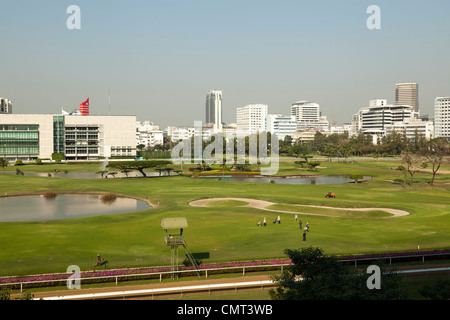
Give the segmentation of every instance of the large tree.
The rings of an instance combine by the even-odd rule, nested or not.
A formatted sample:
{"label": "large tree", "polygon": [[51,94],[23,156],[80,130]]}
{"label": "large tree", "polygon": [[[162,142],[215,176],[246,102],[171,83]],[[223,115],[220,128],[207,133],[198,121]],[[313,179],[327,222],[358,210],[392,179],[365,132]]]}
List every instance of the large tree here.
{"label": "large tree", "polygon": [[[413,175],[419,171],[418,166],[420,162],[420,159],[418,155],[415,155],[409,152],[407,152],[403,155],[402,160],[402,165],[405,171],[406,170],[410,175],[410,183],[412,186],[413,182]],[[402,167],[399,167],[400,170],[402,170]]]}
{"label": "large tree", "polygon": [[147,175],[144,170],[145,169],[159,167],[172,164],[172,162],[167,160],[150,160],[148,161],[110,161],[107,166],[109,168],[115,168],[120,169],[120,171],[128,170],[128,172],[131,171],[136,170],[140,172],[145,178]]}
{"label": "large tree", "polygon": [[432,179],[430,184],[432,185],[434,184],[435,176],[440,168],[442,161],[445,157],[450,155],[450,148],[449,144],[443,139],[433,139],[426,144],[420,151],[420,153],[425,159],[427,163],[431,164],[432,168],[431,167],[432,173]]}
{"label": "large tree", "polygon": [[0,168],[1,166],[3,170],[3,174],[5,174],[5,167],[8,166],[8,160],[7,162],[6,158],[0,158]]}
{"label": "large tree", "polygon": [[381,272],[381,284],[380,289],[369,289],[367,283],[370,273],[358,273],[354,267],[343,263],[332,256],[325,256],[320,248],[314,248],[310,247],[297,250],[286,249],[285,252],[292,261],[292,265],[287,268],[280,276],[275,276],[274,279],[278,284],[278,288],[270,290],[270,295],[272,299],[281,300],[386,300],[406,298],[406,294],[401,284],[401,278],[398,273],[389,271],[380,263],[379,265]]}

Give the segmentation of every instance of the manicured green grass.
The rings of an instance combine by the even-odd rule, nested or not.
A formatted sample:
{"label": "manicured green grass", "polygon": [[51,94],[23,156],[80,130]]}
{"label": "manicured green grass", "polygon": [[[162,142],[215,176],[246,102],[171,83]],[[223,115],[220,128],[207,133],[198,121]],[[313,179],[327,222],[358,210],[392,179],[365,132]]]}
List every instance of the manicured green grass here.
{"label": "manicured green grass", "polygon": [[[109,261],[111,268],[170,265],[170,247],[165,246],[160,222],[163,217],[187,217],[189,226],[183,233],[192,252],[208,252],[210,257],[203,263],[223,261],[284,258],[283,249],[310,246],[320,247],[328,254],[368,253],[409,250],[426,249],[450,248],[450,188],[448,175],[438,175],[435,187],[422,182],[412,187],[386,181],[402,178],[401,172],[389,169],[393,164],[388,163],[366,162],[341,164],[332,162],[320,164],[327,169],[319,169],[315,174],[343,174],[358,173],[375,177],[373,180],[359,184],[325,185],[289,185],[194,179],[179,176],[156,178],[92,179],[76,179],[4,175],[0,174],[0,194],[9,193],[42,192],[49,190],[60,191],[77,191],[110,192],[145,198],[160,206],[149,210],[113,215],[50,221],[0,223],[0,275],[5,275],[65,272],[69,265],[78,265],[83,270],[91,270],[96,262],[96,255],[100,254]],[[403,217],[376,219],[370,217],[357,219],[342,217],[298,216],[304,222],[311,226],[306,243],[302,241],[302,234],[291,213],[270,212],[246,207],[239,207],[237,202],[227,201],[200,208],[188,206],[190,201],[205,198],[217,198],[222,197],[241,197],[265,200],[283,204],[330,205],[330,200],[335,207],[384,207],[406,210],[412,214]],[[280,174],[297,174],[300,169],[291,162],[280,162]],[[335,199],[325,199],[324,194],[331,190],[339,196]],[[256,225],[266,216],[268,224],[265,228]],[[417,181],[428,180],[431,175],[423,172]],[[274,225],[270,222],[280,214],[282,223]],[[82,166],[76,170],[82,171]]]}

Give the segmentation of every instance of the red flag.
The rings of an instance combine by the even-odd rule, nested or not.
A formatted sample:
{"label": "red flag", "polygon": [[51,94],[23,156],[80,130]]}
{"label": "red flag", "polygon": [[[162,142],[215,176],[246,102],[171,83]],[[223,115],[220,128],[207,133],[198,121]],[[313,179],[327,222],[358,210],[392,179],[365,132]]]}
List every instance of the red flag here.
{"label": "red flag", "polygon": [[88,99],[84,102],[80,104],[80,112],[82,116],[86,116],[89,115],[89,98],[86,98]]}

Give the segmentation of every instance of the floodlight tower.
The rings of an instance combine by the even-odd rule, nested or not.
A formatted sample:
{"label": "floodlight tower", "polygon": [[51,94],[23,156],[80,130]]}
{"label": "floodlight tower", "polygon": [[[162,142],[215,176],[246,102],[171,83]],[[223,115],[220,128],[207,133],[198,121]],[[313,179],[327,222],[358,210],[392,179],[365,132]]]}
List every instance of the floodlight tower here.
{"label": "floodlight tower", "polygon": [[[189,249],[183,236],[183,230],[187,228],[188,224],[186,218],[165,218],[161,220],[161,226],[164,230],[164,241],[166,245],[171,247],[171,259],[172,279],[177,279],[179,274],[175,271],[178,271],[178,247],[181,246],[185,249],[186,255],[189,260],[194,267],[197,271],[198,276],[200,277],[200,273],[199,268],[194,258]],[[179,233],[169,233],[169,230],[179,230]]]}

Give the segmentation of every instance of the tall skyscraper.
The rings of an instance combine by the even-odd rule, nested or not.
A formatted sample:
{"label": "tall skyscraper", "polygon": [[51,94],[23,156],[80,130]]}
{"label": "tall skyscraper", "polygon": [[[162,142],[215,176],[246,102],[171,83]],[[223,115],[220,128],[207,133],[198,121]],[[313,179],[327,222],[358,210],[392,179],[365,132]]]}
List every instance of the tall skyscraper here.
{"label": "tall skyscraper", "polygon": [[450,141],[450,97],[439,97],[435,99],[435,122],[434,126],[435,130],[435,138],[445,138]]}
{"label": "tall skyscraper", "polygon": [[0,97],[0,114],[11,114],[12,112],[12,103],[10,100],[3,98]]}
{"label": "tall skyscraper", "polygon": [[212,124],[215,133],[222,130],[222,90],[210,90],[206,98],[206,106],[205,110],[206,120],[206,124]]}
{"label": "tall skyscraper", "polygon": [[413,107],[415,111],[419,111],[418,90],[418,84],[416,83],[397,83],[395,89],[395,105],[408,105]]}

